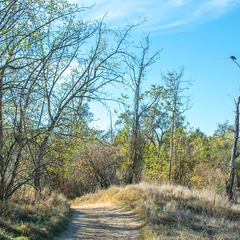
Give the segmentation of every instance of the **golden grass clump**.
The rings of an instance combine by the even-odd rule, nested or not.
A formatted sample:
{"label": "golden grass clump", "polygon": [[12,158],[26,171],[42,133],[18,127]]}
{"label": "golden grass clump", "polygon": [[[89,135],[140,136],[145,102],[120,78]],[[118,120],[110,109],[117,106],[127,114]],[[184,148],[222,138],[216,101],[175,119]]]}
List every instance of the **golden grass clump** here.
{"label": "golden grass clump", "polygon": [[41,195],[40,194],[36,194],[32,188],[28,188],[28,192],[25,188],[20,190],[7,202],[1,202],[0,221],[0,239],[52,239],[55,234],[56,234],[66,227],[66,223],[69,219],[70,208],[69,204],[67,200],[63,195],[54,193],[48,194],[45,193]]}
{"label": "golden grass clump", "polygon": [[129,185],[125,187],[112,187],[105,191],[100,191],[95,194],[86,195],[81,198],[72,201],[72,205],[100,202],[110,202],[135,211],[145,222],[145,226],[142,230],[142,238],[145,239],[240,239],[240,205],[232,204],[228,203],[226,199],[209,190],[194,190],[183,186],[163,185],[152,185],[144,182],[136,185]]}

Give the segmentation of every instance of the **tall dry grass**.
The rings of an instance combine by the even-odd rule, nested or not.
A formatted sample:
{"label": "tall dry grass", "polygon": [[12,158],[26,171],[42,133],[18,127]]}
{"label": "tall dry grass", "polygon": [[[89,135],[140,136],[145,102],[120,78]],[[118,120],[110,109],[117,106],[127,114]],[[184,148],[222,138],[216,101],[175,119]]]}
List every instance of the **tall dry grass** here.
{"label": "tall dry grass", "polygon": [[240,239],[240,205],[228,203],[224,197],[216,194],[212,191],[206,190],[194,190],[181,186],[164,185],[158,186],[145,183],[141,183],[136,185],[131,185],[124,187],[113,187],[105,191],[100,191],[96,194],[89,194],[73,201],[71,204],[75,205],[87,203],[104,202],[109,202],[123,206],[136,212],[140,218],[144,220],[144,225],[141,232],[142,239]]}
{"label": "tall dry grass", "polygon": [[54,236],[64,228],[66,227],[66,223],[69,219],[70,206],[67,200],[63,195],[54,193],[49,194],[46,192],[44,192],[40,195],[36,196],[36,194],[32,188],[22,188],[7,202],[0,202],[0,239],[37,240],[48,239],[53,239]]}

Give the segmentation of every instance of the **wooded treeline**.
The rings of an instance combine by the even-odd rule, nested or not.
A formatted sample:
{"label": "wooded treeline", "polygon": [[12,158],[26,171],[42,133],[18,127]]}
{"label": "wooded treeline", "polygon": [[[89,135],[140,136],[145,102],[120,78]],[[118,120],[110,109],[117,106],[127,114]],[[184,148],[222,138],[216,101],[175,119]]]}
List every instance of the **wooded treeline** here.
{"label": "wooded treeline", "polygon": [[[147,78],[152,65],[158,60],[160,52],[150,54],[150,39],[145,35],[138,46],[133,45],[130,36],[133,28],[138,27],[141,23],[127,25],[123,28],[113,28],[104,23],[104,18],[100,20],[81,19],[82,11],[92,11],[84,7],[69,4],[64,0],[0,0],[0,200],[9,199],[15,191],[26,185],[31,185],[38,191],[47,188],[65,193],[70,199],[100,188],[107,188],[113,184],[123,184],[136,183],[143,180],[159,183],[166,182],[198,188],[208,187],[220,192],[225,187],[234,134],[232,126],[227,123],[220,124],[213,136],[207,136],[199,130],[191,129],[190,124],[185,121],[184,114],[191,106],[191,100],[186,91],[192,82],[184,79],[184,68],[164,73],[159,78],[159,83],[142,92],[142,84]],[[106,102],[109,98],[114,101],[118,101],[124,111],[120,112],[115,126],[110,126],[108,132],[97,130],[90,127],[93,116],[88,105],[92,101]],[[107,86],[130,90],[133,100],[124,95],[117,99],[107,94]],[[237,184],[240,184],[239,163],[235,162]]]}

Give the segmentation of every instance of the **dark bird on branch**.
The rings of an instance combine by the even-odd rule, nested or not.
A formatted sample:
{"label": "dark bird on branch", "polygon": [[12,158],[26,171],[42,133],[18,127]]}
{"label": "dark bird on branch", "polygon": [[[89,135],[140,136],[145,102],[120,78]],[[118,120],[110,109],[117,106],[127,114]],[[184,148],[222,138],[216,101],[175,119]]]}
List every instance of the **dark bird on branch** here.
{"label": "dark bird on branch", "polygon": [[230,56],[230,59],[234,61],[237,60],[234,56]]}

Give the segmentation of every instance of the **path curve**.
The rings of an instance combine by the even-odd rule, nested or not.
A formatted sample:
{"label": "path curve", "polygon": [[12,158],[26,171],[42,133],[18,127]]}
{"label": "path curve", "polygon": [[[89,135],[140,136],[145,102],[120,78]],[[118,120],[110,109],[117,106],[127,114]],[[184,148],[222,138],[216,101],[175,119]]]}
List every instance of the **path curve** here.
{"label": "path curve", "polygon": [[72,240],[79,239],[83,240],[96,239],[106,239],[110,240],[117,239],[130,240],[135,240],[139,239],[139,230],[141,226],[141,222],[131,211],[127,211],[109,203],[102,203],[98,204],[88,204],[72,207],[73,215],[67,230],[61,235],[54,240]]}

